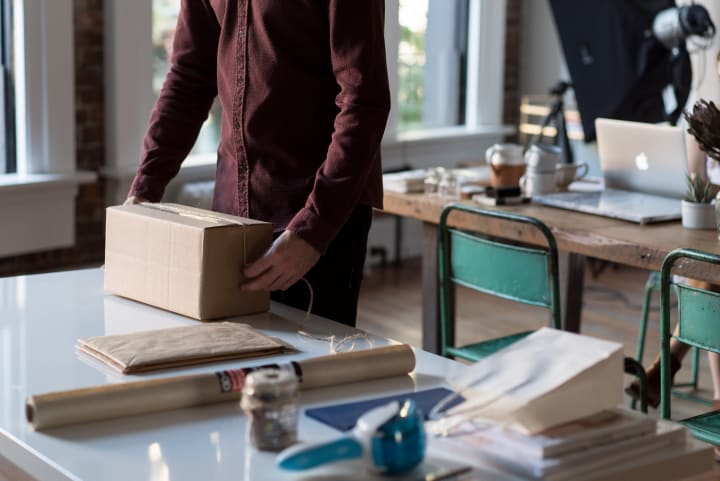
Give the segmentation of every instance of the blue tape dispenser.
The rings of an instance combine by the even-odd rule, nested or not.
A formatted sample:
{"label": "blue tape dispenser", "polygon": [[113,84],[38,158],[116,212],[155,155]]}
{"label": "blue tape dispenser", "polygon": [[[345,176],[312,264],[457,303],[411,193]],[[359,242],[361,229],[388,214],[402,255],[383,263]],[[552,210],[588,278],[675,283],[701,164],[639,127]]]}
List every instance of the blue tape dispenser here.
{"label": "blue tape dispenser", "polygon": [[410,471],[421,463],[424,457],[426,445],[426,437],[422,415],[413,400],[405,400],[402,404],[396,401],[370,410],[359,418],[354,429],[347,435],[332,441],[321,443],[302,443],[287,448],[278,455],[277,463],[280,468],[295,471],[310,469],[327,463],[364,457],[373,470],[383,473],[394,474]]}

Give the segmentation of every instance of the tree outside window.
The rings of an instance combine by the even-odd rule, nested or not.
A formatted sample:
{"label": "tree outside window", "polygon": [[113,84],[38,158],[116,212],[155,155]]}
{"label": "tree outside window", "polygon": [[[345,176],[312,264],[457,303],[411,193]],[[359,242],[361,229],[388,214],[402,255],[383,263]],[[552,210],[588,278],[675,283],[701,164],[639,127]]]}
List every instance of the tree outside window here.
{"label": "tree outside window", "polygon": [[[152,35],[153,45],[153,88],[156,95],[158,95],[170,66],[170,60],[174,35],[182,0],[153,0],[152,8],[153,14],[153,31]],[[221,109],[217,98],[211,108],[208,118],[203,125],[191,154],[213,154],[217,149],[220,137]]]}

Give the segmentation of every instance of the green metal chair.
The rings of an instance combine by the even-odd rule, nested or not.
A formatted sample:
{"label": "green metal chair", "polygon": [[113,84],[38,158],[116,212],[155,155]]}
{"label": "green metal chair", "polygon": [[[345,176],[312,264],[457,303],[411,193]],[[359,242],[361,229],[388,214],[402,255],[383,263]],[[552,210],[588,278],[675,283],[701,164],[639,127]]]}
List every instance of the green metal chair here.
{"label": "green metal chair", "polygon": [[[651,272],[646,283],[644,298],[641,315],[640,329],[639,331],[636,350],[636,361],[642,365],[643,361],[645,344],[649,313],[654,292],[660,292],[660,272]],[[712,405],[712,400],[693,394],[698,390],[699,368],[699,349],[693,346],[692,353],[692,365],[691,380],[688,382],[674,383],[672,393],[674,396],[707,405]]]}
{"label": "green metal chair", "polygon": [[[502,211],[487,210],[460,204],[452,204],[445,207],[441,214],[438,233],[438,267],[441,329],[441,354],[448,357],[455,357],[476,362],[534,332],[528,331],[462,346],[455,346],[455,321],[452,307],[453,285],[458,284],[477,291],[518,302],[547,308],[550,312],[550,327],[561,329],[559,293],[557,245],[553,234],[545,224],[534,218]],[[482,237],[448,226],[448,216],[454,211],[533,226],[545,238],[546,246],[535,246],[502,239]],[[631,358],[625,358],[625,372],[638,378],[640,386],[641,411],[647,412],[647,382],[645,372],[641,364]]]}
{"label": "green metal chair", "polygon": [[[720,293],[704,290],[673,282],[671,273],[675,262],[681,259],[688,259],[720,266],[720,256],[689,249],[676,249],[668,254],[663,263],[661,274],[661,304],[660,323],[661,345],[661,416],[666,419],[671,419],[671,410],[672,386],[670,380],[670,340],[673,335],[670,317],[670,298],[671,286],[675,286],[678,299],[678,321],[679,331],[676,338],[680,341],[701,349],[720,353]],[[720,444],[720,411],[714,411],[680,421],[699,439],[714,444]]]}
{"label": "green metal chair", "polygon": [[[482,292],[522,303],[544,307],[550,310],[550,326],[561,329],[558,275],[557,249],[555,239],[548,227],[536,219],[507,212],[487,210],[459,204],[445,206],[442,212],[439,225],[438,268],[440,294],[441,352],[443,356],[452,356],[472,361],[477,361],[505,347],[530,334],[530,331],[458,347],[454,346],[455,334],[455,321],[452,314],[452,284],[458,284]],[[548,247],[521,245],[498,239],[491,239],[449,227],[447,221],[452,211],[457,211],[534,226],[545,238]]]}

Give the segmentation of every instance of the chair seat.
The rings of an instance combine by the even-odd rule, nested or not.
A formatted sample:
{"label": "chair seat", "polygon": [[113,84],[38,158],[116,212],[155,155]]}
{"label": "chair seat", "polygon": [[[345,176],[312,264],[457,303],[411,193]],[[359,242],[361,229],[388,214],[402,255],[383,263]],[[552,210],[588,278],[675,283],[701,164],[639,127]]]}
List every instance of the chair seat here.
{"label": "chair seat", "polygon": [[448,347],[446,350],[446,355],[452,356],[471,361],[478,361],[520,340],[534,332],[533,330],[523,332],[502,337],[488,340],[464,346],[456,347]]}
{"label": "chair seat", "polygon": [[693,436],[702,441],[712,444],[720,445],[720,411],[713,411],[682,420],[680,423],[687,427],[693,435]]}

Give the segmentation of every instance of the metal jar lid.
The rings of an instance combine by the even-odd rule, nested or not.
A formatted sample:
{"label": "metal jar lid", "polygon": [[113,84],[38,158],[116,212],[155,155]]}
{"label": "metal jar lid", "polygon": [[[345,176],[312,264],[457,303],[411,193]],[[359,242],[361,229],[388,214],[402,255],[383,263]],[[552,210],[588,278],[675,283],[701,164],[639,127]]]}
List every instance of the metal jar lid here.
{"label": "metal jar lid", "polygon": [[243,409],[253,409],[277,402],[283,402],[295,396],[298,390],[298,379],[294,372],[285,369],[269,368],[265,368],[250,373],[246,378],[242,392],[242,405]]}

